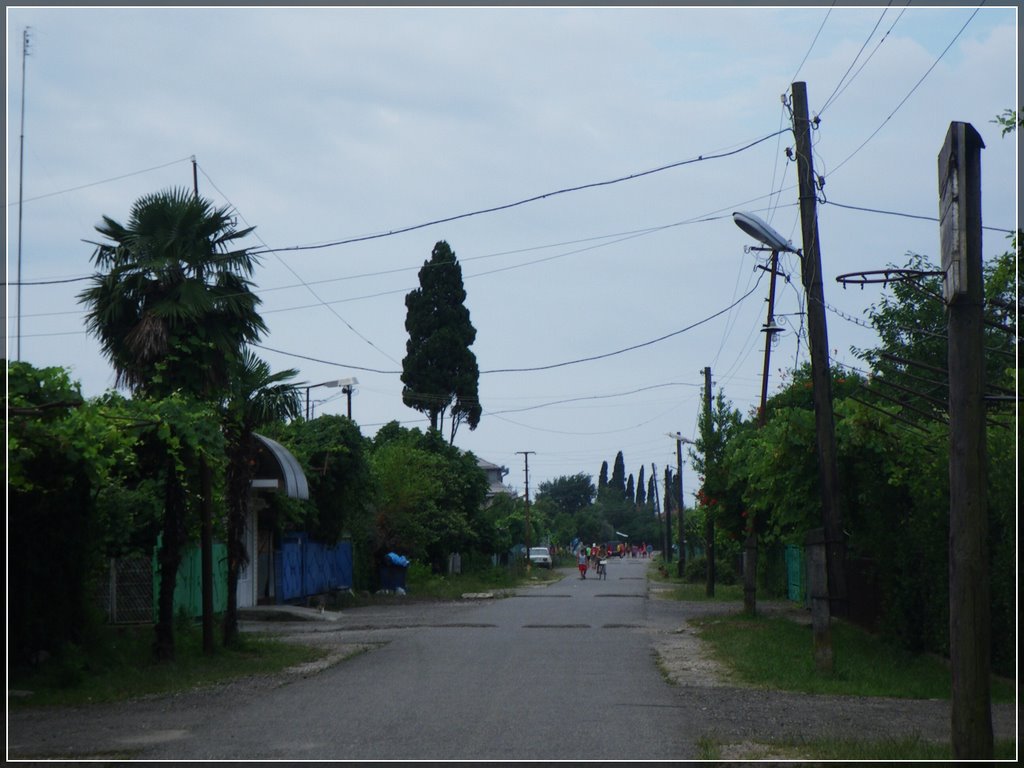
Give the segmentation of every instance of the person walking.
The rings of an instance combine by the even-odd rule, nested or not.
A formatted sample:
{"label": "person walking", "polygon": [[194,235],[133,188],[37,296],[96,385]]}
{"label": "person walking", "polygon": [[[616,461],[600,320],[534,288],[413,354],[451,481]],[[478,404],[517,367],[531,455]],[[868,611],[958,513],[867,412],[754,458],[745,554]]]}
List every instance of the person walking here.
{"label": "person walking", "polygon": [[586,549],[587,548],[581,547],[578,554],[578,566],[580,573],[580,577],[585,580],[586,574],[588,567],[588,559]]}

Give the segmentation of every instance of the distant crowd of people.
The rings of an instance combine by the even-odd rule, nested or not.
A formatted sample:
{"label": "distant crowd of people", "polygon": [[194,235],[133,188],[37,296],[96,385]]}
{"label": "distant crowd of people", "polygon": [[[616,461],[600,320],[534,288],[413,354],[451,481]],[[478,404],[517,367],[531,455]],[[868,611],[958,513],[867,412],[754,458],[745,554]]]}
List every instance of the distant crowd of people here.
{"label": "distant crowd of people", "polygon": [[605,565],[608,557],[617,557],[648,558],[653,555],[653,545],[646,543],[628,545],[623,542],[612,542],[604,544],[579,545],[576,556],[581,578],[585,579],[588,570],[592,568],[597,572],[600,579],[606,575]]}

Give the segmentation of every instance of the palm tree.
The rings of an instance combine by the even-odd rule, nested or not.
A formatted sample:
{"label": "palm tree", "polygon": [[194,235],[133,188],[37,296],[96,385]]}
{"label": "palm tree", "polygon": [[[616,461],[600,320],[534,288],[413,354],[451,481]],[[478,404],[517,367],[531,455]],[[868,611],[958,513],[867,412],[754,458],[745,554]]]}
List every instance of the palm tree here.
{"label": "palm tree", "polygon": [[[159,399],[179,390],[207,402],[220,402],[233,362],[240,358],[244,344],[256,341],[266,328],[256,308],[260,301],[251,290],[250,277],[257,261],[247,248],[237,248],[234,243],[252,230],[237,230],[229,208],[220,208],[184,189],[171,189],[144,196],[135,202],[125,225],[105,216],[96,230],[109,241],[96,244],[92,259],[97,271],[90,287],[79,293],[79,301],[87,306],[86,327],[100,342],[102,351],[115,369],[117,384],[140,396]],[[158,658],[173,659],[173,589],[185,539],[181,479],[169,468],[166,479],[168,503],[165,510],[156,645]],[[201,459],[203,511],[204,649],[212,651],[212,561],[209,551],[212,485],[208,468]]]}
{"label": "palm tree", "polygon": [[231,380],[229,396],[224,407],[223,422],[228,454],[227,484],[228,506],[227,521],[228,565],[227,609],[225,614],[224,635],[225,646],[237,640],[237,586],[239,573],[249,560],[243,536],[249,510],[250,487],[255,474],[255,464],[259,444],[254,432],[261,426],[297,417],[302,413],[300,392],[296,385],[285,382],[298,374],[294,368],[271,374],[269,365],[247,349]]}
{"label": "palm tree", "polygon": [[[256,308],[260,302],[249,281],[257,261],[248,248],[231,249],[235,241],[251,233],[252,228],[237,231],[229,208],[215,209],[211,203],[181,188],[146,195],[134,203],[126,226],[106,216],[96,230],[111,242],[96,244],[92,260],[100,272],[93,277],[93,285],[79,294],[79,302],[87,305],[86,329],[99,339],[104,354],[114,367],[118,384],[137,394],[159,397],[168,392],[183,388],[200,397],[226,386],[231,360],[239,358],[243,344],[255,342],[266,328]],[[188,365],[168,365],[175,361]]]}

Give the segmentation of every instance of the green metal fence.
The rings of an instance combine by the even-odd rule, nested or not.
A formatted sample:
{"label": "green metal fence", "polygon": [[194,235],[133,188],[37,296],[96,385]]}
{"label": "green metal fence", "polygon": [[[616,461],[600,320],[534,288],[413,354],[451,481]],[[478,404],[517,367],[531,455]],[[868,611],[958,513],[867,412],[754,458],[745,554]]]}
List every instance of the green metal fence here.
{"label": "green metal fence", "polygon": [[787,596],[789,600],[802,603],[806,602],[806,588],[804,554],[802,547],[795,545],[787,545],[785,549],[785,555],[787,578]]}
{"label": "green metal fence", "polygon": [[[190,617],[197,618],[202,616],[202,586],[201,551],[199,545],[191,545],[184,550],[177,574],[174,596],[174,615],[183,611]],[[227,549],[224,543],[213,543],[213,600],[215,613],[223,613],[227,607]],[[153,620],[158,621],[160,570],[158,561],[159,541],[153,555]]]}

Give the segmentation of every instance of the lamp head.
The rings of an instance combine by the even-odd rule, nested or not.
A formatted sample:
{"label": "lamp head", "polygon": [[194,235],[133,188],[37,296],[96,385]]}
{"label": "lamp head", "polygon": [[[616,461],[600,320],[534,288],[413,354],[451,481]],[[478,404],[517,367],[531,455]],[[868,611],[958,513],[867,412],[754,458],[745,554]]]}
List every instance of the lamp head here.
{"label": "lamp head", "polygon": [[733,212],[734,222],[739,228],[763,244],[776,251],[796,253],[796,250],[789,241],[756,215],[744,212]]}

